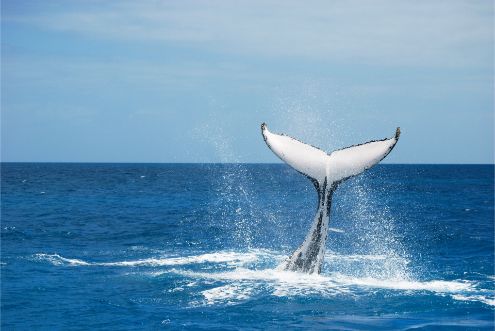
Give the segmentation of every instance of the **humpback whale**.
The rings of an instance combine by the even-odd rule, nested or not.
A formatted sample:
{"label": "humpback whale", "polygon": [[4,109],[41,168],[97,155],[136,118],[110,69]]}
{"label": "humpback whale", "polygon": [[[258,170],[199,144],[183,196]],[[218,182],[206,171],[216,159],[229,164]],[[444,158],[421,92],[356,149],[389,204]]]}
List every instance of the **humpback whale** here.
{"label": "humpback whale", "polygon": [[365,171],[381,161],[389,154],[396,144],[400,135],[400,128],[396,129],[395,135],[391,138],[371,141],[337,150],[327,153],[315,147],[283,134],[276,134],[269,131],[264,122],[261,127],[263,138],[267,145],[280,159],[311,180],[318,194],[318,208],[313,222],[310,229],[303,242],[288,259],[278,267],[284,270],[302,272],[311,274],[316,273],[321,273],[329,227],[329,219],[333,194],[342,182]]}

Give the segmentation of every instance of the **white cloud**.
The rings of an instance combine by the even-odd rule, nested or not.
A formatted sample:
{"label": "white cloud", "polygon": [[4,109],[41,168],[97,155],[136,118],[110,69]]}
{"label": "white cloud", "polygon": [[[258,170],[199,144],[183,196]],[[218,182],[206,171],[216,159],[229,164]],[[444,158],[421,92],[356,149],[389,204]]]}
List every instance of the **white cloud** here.
{"label": "white cloud", "polygon": [[198,45],[213,51],[272,57],[298,57],[311,60],[388,65],[459,66],[467,65],[491,66],[493,53],[493,4],[489,1],[376,1],[313,1],[309,2],[289,1],[149,1],[143,2],[127,1],[83,3],[70,10],[4,18],[38,25],[48,29],[67,31],[92,37],[128,41],[168,42]]}

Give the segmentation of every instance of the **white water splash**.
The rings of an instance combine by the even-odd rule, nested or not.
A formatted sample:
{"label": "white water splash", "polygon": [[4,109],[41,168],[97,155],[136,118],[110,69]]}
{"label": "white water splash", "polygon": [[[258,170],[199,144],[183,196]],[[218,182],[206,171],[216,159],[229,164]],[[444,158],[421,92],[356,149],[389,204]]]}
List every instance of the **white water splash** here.
{"label": "white water splash", "polygon": [[[299,295],[301,290],[311,291],[309,292],[323,294],[348,293],[350,287],[357,286],[357,287],[399,290],[426,291],[441,293],[454,293],[462,291],[470,291],[474,289],[475,283],[468,281],[459,280],[453,281],[443,281],[439,280],[427,281],[413,281],[401,279],[391,279],[357,278],[335,273],[327,275],[315,275],[303,274],[295,272],[272,269],[258,270],[252,270],[241,268],[232,271],[211,273],[205,272],[197,272],[173,269],[171,272],[177,273],[192,278],[209,279],[219,281],[227,281],[244,282],[259,281],[276,285],[279,294],[283,288],[286,295]],[[291,287],[293,291],[288,291]]]}
{"label": "white water splash", "polygon": [[209,305],[220,303],[225,304],[233,304],[239,301],[243,301],[249,299],[251,295],[253,289],[241,286],[231,285],[227,285],[218,287],[207,290],[201,292],[204,297]]}
{"label": "white water splash", "polygon": [[[109,262],[93,262],[60,256],[59,254],[47,254],[43,253],[32,255],[31,260],[47,262],[55,266],[82,267],[119,267],[124,268],[147,267],[154,269],[138,273],[150,277],[160,277],[167,274],[177,274],[190,279],[188,284],[173,289],[170,291],[192,291],[205,286],[210,288],[199,292],[205,300],[192,302],[193,305],[237,304],[266,293],[278,297],[309,296],[334,297],[341,296],[353,296],[372,294],[379,290],[398,291],[402,294],[427,292],[442,296],[448,295],[457,301],[467,301],[480,302],[495,307],[492,291],[478,288],[478,283],[466,280],[433,280],[421,281],[400,276],[387,278],[367,276],[357,276],[336,271],[318,275],[312,275],[269,268],[256,269],[251,266],[257,263],[268,264],[274,267],[287,257],[282,254],[268,250],[254,249],[247,252],[219,251],[219,252],[179,257],[161,257]],[[386,262],[391,258],[385,255],[350,255],[328,254],[325,259],[325,263],[355,264],[356,262],[364,264]],[[213,272],[211,266],[231,269]],[[198,271],[189,269],[196,266],[205,266]]]}

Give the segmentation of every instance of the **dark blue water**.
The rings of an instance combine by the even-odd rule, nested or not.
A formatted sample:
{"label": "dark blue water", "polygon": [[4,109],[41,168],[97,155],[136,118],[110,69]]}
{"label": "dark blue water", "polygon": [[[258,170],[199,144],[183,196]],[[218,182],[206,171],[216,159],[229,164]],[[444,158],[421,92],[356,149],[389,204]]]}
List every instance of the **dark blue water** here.
{"label": "dark blue water", "polygon": [[1,330],[124,329],[306,329],[387,330],[427,329],[436,330],[492,330],[494,325],[494,166],[487,165],[380,165],[365,174],[345,182],[335,194],[330,226],[344,232],[330,232],[323,275],[312,276],[276,270],[277,265],[302,242],[316,209],[316,193],[308,180],[284,165],[105,164],[4,164],[1,169]]}

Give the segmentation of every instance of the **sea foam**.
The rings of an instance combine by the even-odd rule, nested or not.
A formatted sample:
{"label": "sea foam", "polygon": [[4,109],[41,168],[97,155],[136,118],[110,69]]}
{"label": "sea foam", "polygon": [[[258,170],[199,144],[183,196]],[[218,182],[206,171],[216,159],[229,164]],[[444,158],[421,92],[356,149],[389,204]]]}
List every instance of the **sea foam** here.
{"label": "sea foam", "polygon": [[[57,254],[38,253],[32,256],[32,260],[47,262],[55,266],[80,267],[121,267],[125,268],[144,267],[155,268],[142,273],[151,277],[158,277],[164,274],[174,273],[193,280],[190,287],[211,284],[209,289],[200,291],[206,305],[217,304],[234,304],[242,302],[263,291],[269,291],[273,296],[282,297],[315,295],[326,297],[332,297],[340,295],[357,295],[368,292],[370,293],[378,289],[407,292],[429,292],[443,296],[450,295],[453,299],[461,301],[478,301],[491,306],[495,306],[495,299],[486,294],[488,290],[478,289],[476,282],[465,280],[417,280],[409,277],[407,273],[388,278],[368,276],[357,276],[340,272],[331,272],[320,274],[306,274],[281,270],[276,267],[286,256],[277,252],[253,249],[247,252],[224,251],[180,257],[160,257],[108,262],[93,262],[72,258],[67,258]],[[326,258],[327,263],[346,262],[350,263],[372,261],[388,261],[389,257],[382,255],[340,255],[331,253]],[[273,268],[257,268],[252,265],[261,261],[271,261]],[[207,267],[191,270],[190,266],[203,266]],[[212,271],[210,266],[217,266],[216,271]],[[223,267],[228,269],[219,271]]]}

